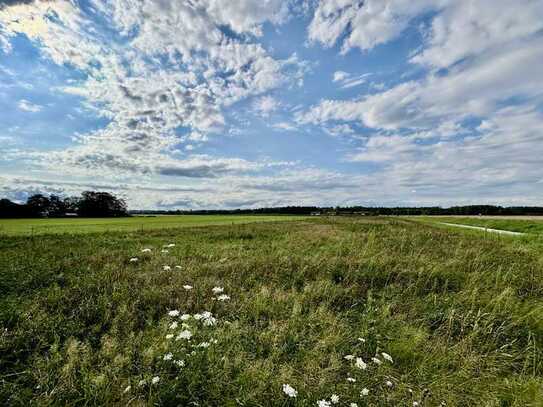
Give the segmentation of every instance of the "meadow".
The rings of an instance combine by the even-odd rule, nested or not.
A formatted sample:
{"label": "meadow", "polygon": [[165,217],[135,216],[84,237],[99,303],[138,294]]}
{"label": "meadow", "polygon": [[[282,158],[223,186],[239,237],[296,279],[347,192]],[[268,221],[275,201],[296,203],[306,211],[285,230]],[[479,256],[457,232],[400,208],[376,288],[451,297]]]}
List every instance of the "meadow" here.
{"label": "meadow", "polygon": [[162,216],[138,216],[111,218],[40,218],[18,219],[0,219],[0,234],[15,235],[27,235],[61,233],[86,233],[116,231],[137,231],[157,229],[217,225],[229,225],[243,223],[290,220],[297,220],[305,218],[298,216],[276,215],[166,215]]}
{"label": "meadow", "polygon": [[294,221],[76,234],[46,234],[38,236],[0,236],[0,405],[319,406],[542,406],[543,400],[543,241],[537,236],[515,238],[437,227],[430,224],[391,218],[354,218],[334,217]]}

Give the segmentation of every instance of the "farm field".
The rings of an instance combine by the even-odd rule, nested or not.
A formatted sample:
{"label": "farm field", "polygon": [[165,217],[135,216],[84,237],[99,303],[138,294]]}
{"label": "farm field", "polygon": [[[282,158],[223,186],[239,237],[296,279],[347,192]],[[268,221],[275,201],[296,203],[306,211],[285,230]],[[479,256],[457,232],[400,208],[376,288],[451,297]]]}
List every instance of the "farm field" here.
{"label": "farm field", "polygon": [[439,223],[439,222],[460,224],[465,225],[482,227],[531,234],[543,234],[543,217],[524,217],[520,218],[516,217],[467,217],[447,216],[445,217],[427,217],[411,218],[428,222],[432,222]]}
{"label": "farm field", "polygon": [[338,406],[450,406],[542,406],[543,402],[543,247],[538,237],[511,238],[453,230],[401,219],[334,217],[292,221],[83,234],[54,234],[39,236],[0,236],[0,405],[316,406],[319,399]]}
{"label": "farm field", "polygon": [[256,222],[298,220],[305,218],[300,216],[277,215],[167,215],[163,216],[139,216],[112,218],[52,218],[30,219],[0,219],[0,234],[17,235],[47,234],[54,233],[86,233],[112,231],[128,231],[186,227],[233,224]]}

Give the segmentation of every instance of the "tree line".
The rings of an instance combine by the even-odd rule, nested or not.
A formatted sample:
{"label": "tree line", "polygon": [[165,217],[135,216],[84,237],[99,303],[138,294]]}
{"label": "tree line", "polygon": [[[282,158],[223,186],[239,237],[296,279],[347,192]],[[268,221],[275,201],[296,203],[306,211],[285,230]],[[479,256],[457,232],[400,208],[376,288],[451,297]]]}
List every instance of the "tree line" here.
{"label": "tree line", "polygon": [[468,206],[455,206],[446,208],[440,207],[366,207],[362,206],[340,207],[296,206],[291,206],[267,208],[222,210],[162,210],[158,211],[148,210],[131,211],[132,214],[149,214],[180,215],[187,214],[200,215],[223,214],[233,215],[236,214],[242,215],[259,214],[309,215],[313,214],[328,215],[361,215],[376,216],[380,215],[427,216],[461,215],[508,216],[531,215],[535,216],[539,215],[543,215],[543,207],[529,207],[525,206],[511,207],[506,207],[490,205],[472,205]]}
{"label": "tree line", "polygon": [[80,196],[75,196],[63,198],[56,195],[47,196],[42,194],[35,194],[29,197],[25,204],[19,204],[8,199],[0,199],[0,218],[25,218],[48,217],[64,217],[69,216],[92,217],[110,217],[129,216],[127,208],[126,202],[107,192],[84,191]]}

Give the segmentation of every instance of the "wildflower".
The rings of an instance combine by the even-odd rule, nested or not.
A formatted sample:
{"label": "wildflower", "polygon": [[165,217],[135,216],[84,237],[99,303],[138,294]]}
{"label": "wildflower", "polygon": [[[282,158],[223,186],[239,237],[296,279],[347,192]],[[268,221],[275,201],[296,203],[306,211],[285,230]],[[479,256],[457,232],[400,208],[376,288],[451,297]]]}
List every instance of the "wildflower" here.
{"label": "wildflower", "polygon": [[356,357],[355,365],[356,367],[362,370],[366,370],[367,366],[367,365],[363,360],[362,358],[358,357],[357,359]]}
{"label": "wildflower", "polygon": [[179,265],[176,265],[175,268],[177,269],[181,269],[183,268]]}
{"label": "wildflower", "polygon": [[168,265],[164,265],[163,268],[164,271],[170,271],[171,269],[172,268]]}
{"label": "wildflower", "polygon": [[373,357],[372,360],[375,364],[380,365],[381,365],[382,362],[377,358],[375,357]]}
{"label": "wildflower", "polygon": [[212,326],[216,324],[216,318],[212,317],[206,318],[203,321],[204,326]]}
{"label": "wildflower", "polygon": [[174,322],[170,324],[169,328],[172,329],[176,329],[178,327],[178,323],[179,322],[175,321]]}
{"label": "wildflower", "polygon": [[369,389],[365,388],[364,387],[361,391],[360,395],[363,396],[367,396],[369,393]]}
{"label": "wildflower", "polygon": [[202,314],[202,318],[205,319],[210,318],[212,315],[212,313],[208,311],[204,311]]}
{"label": "wildflower", "polygon": [[347,377],[347,379],[345,379],[349,382],[354,383],[356,382],[356,379],[352,377]]}
{"label": "wildflower", "polygon": [[166,339],[171,339],[175,336],[172,334],[167,334],[166,337]]}
{"label": "wildflower", "polygon": [[288,384],[283,384],[283,386],[282,388],[284,393],[288,396],[292,398],[298,397],[297,396],[298,392],[292,387]]}
{"label": "wildflower", "polygon": [[177,310],[172,310],[168,312],[168,315],[172,317],[176,317],[178,316],[180,312]]}
{"label": "wildflower", "polygon": [[389,380],[388,379],[385,383],[387,387],[391,388],[392,386],[393,388],[393,383]]}
{"label": "wildflower", "polygon": [[353,402],[348,405],[351,407],[358,407],[358,404]]}
{"label": "wildflower", "polygon": [[123,393],[126,393],[130,391],[131,390],[131,386],[129,385],[124,389]]}
{"label": "wildflower", "polygon": [[144,379],[143,379],[139,381],[138,384],[140,387],[145,385],[146,384],[146,380]]}
{"label": "wildflower", "polygon": [[359,341],[363,343],[367,342],[366,341],[364,338],[360,337],[359,336],[358,341]]}
{"label": "wildflower", "polygon": [[156,384],[159,383],[160,379],[160,377],[156,376],[154,376],[151,381],[152,384]]}
{"label": "wildflower", "polygon": [[184,360],[175,360],[173,363],[179,367],[184,367],[185,365],[185,364]]}
{"label": "wildflower", "polygon": [[416,401],[413,401],[413,407],[418,407],[419,405],[420,404]]}
{"label": "wildflower", "polygon": [[161,250],[161,253],[169,253],[169,250],[165,249]]}
{"label": "wildflower", "polygon": [[317,401],[317,406],[320,407],[330,407],[331,405],[331,403],[326,400],[321,400]]}
{"label": "wildflower", "polygon": [[227,294],[223,294],[219,296],[218,295],[217,300],[221,301],[225,301],[230,300],[230,296],[226,295]]}
{"label": "wildflower", "polygon": [[381,354],[385,360],[390,361],[388,362],[393,363],[393,361],[392,357],[388,354],[384,352],[381,353]]}
{"label": "wildflower", "polygon": [[129,261],[130,262],[138,262],[138,258],[136,257],[132,257],[134,258],[130,258]]}
{"label": "wildflower", "polygon": [[180,319],[183,321],[189,320],[191,317],[191,315],[189,314],[185,314],[181,315]]}
{"label": "wildflower", "polygon": [[201,320],[203,318],[202,314],[198,313],[193,315],[194,319],[199,320]]}
{"label": "wildflower", "polygon": [[175,247],[175,244],[171,243],[171,244],[166,245],[163,247],[170,248]]}
{"label": "wildflower", "polygon": [[221,287],[216,286],[212,288],[212,292],[215,294],[218,294],[223,293],[224,289],[225,288]]}
{"label": "wildflower", "polygon": [[355,358],[355,356],[353,355],[349,355],[351,354],[344,356],[344,359],[348,360],[351,361],[349,360],[354,360]]}
{"label": "wildflower", "polygon": [[149,248],[145,248],[141,250],[142,253],[146,253],[151,252],[151,249]]}
{"label": "wildflower", "polygon": [[198,343],[197,347],[202,348],[207,348],[211,345],[210,344],[209,342],[203,342],[199,344]]}
{"label": "wildflower", "polygon": [[331,402],[334,404],[340,403],[339,402],[339,396],[335,394],[332,394],[331,398]]}
{"label": "wildflower", "polygon": [[186,290],[191,290],[194,288],[190,285],[183,285],[183,288]]}
{"label": "wildflower", "polygon": [[181,327],[184,329],[190,329],[191,327],[190,325],[184,322],[181,324]]}
{"label": "wildflower", "polygon": [[188,330],[184,330],[180,332],[176,338],[176,340],[187,339],[185,340],[190,340],[191,336],[192,338],[192,333]]}

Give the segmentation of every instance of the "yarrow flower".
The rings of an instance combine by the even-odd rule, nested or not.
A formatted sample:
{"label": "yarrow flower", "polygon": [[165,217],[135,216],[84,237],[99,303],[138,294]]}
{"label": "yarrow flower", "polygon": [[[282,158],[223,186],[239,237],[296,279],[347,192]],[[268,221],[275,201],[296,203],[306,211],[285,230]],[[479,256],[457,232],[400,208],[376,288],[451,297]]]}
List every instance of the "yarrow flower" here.
{"label": "yarrow flower", "polygon": [[298,392],[291,386],[288,384],[283,384],[283,386],[282,388],[284,393],[289,397],[293,398],[297,397]]}
{"label": "yarrow flower", "polygon": [[170,271],[171,269],[172,268],[168,265],[164,265],[163,268],[164,271]]}
{"label": "yarrow flower", "polygon": [[184,367],[185,365],[185,364],[184,360],[175,360],[173,363],[179,367]]}
{"label": "yarrow flower", "polygon": [[356,379],[352,377],[347,377],[347,379],[345,379],[349,382],[354,383],[356,382]]}
{"label": "yarrow flower", "polygon": [[225,294],[221,294],[221,295],[217,297],[217,300],[221,301],[225,301],[230,300],[230,296],[229,296]]}
{"label": "yarrow flower", "polygon": [[207,348],[211,345],[210,344],[209,342],[201,342],[201,343],[197,345],[197,347],[202,348]]}
{"label": "yarrow flower", "polygon": [[186,290],[191,290],[194,288],[190,285],[183,285],[183,288]]}
{"label": "yarrow flower", "polygon": [[160,379],[160,377],[156,376],[154,376],[151,381],[152,384],[156,384],[159,383]]}
{"label": "yarrow flower", "polygon": [[212,292],[215,294],[219,294],[223,292],[225,288],[216,286],[212,288]]}
{"label": "yarrow flower", "polygon": [[381,354],[385,360],[390,361],[388,362],[393,363],[393,361],[392,357],[388,354],[384,352],[381,353]]}
{"label": "yarrow flower", "polygon": [[146,253],[151,252],[151,249],[149,248],[145,248],[141,250],[142,253]]}
{"label": "yarrow flower", "polygon": [[165,249],[161,250],[161,253],[169,253],[169,250]]}
{"label": "yarrow flower", "polygon": [[167,334],[166,337],[166,339],[171,339],[175,336],[172,334]]}
{"label": "yarrow flower", "polygon": [[182,340],[180,339],[190,340],[191,336],[192,338],[192,333],[188,330],[184,330],[180,332],[176,338],[176,340]]}
{"label": "yarrow flower", "polygon": [[413,407],[418,407],[419,405],[420,404],[416,401],[413,401]]}
{"label": "yarrow flower", "polygon": [[339,396],[335,394],[332,394],[331,398],[331,402],[334,404],[340,403],[339,402]]}
{"label": "yarrow flower", "polygon": [[391,388],[392,386],[393,388],[393,383],[389,380],[388,379],[385,383],[387,387]]}
{"label": "yarrow flower", "polygon": [[380,365],[381,365],[382,361],[375,357],[372,357],[372,360],[375,364]]}
{"label": "yarrow flower", "polygon": [[360,337],[359,336],[358,341],[359,341],[363,343],[367,342],[366,341],[364,338]]}
{"label": "yarrow flower", "polygon": [[172,317],[177,317],[179,314],[180,313],[179,310],[172,310],[168,312],[168,315]]}
{"label": "yarrow flower", "polygon": [[191,315],[189,314],[184,314],[180,316],[180,319],[183,321],[189,320],[191,317]]}
{"label": "yarrow flower", "polygon": [[146,383],[146,381],[147,380],[143,379],[139,381],[138,384],[140,386],[144,386]]}
{"label": "yarrow flower", "polygon": [[358,404],[353,402],[348,405],[351,407],[358,407]]}
{"label": "yarrow flower", "polygon": [[367,365],[363,360],[362,358],[358,357],[357,359],[356,357],[355,366],[358,368],[366,371]]}
{"label": "yarrow flower", "polygon": [[364,387],[361,391],[360,395],[363,396],[367,396],[369,393],[369,389],[365,388]]}
{"label": "yarrow flower", "polygon": [[178,327],[178,323],[179,322],[175,321],[174,322],[170,324],[169,328],[172,329],[176,329]]}
{"label": "yarrow flower", "polygon": [[163,360],[166,361],[172,360],[173,356],[173,354],[172,353],[168,353],[164,355]]}
{"label": "yarrow flower", "polygon": [[129,261],[130,262],[138,262],[138,258],[136,257],[132,257],[134,258],[130,258]]}
{"label": "yarrow flower", "polygon": [[349,360],[354,360],[355,358],[355,356],[353,355],[348,355],[344,356],[344,359],[348,360],[351,361]]}
{"label": "yarrow flower", "polygon": [[318,401],[317,402],[317,406],[320,407],[331,407],[331,403],[326,400],[320,400]]}

